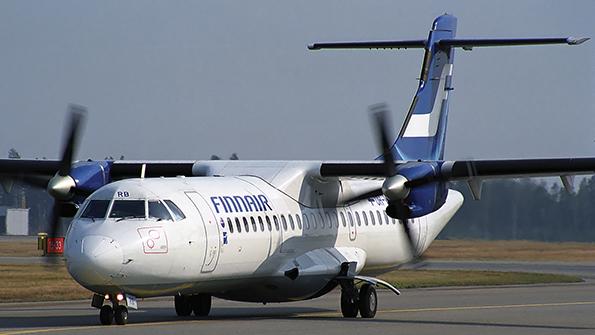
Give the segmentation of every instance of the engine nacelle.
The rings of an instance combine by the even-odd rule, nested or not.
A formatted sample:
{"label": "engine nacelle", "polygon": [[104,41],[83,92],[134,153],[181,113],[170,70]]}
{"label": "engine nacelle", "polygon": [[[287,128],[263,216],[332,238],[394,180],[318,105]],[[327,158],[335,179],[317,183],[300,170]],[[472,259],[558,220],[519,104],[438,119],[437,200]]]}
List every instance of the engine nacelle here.
{"label": "engine nacelle", "polygon": [[76,184],[76,189],[89,194],[103,186],[111,182],[110,172],[111,168],[111,161],[85,161],[83,162],[76,162],[72,167],[70,175]]}
{"label": "engine nacelle", "polygon": [[[401,220],[420,217],[436,211],[445,203],[448,192],[447,183],[442,181],[438,178],[440,173],[440,167],[439,163],[433,162],[410,162],[399,166],[396,175],[387,179],[383,187],[383,191],[389,202],[386,212],[390,216]],[[391,190],[390,185],[396,186]],[[386,192],[384,186],[388,186]]]}

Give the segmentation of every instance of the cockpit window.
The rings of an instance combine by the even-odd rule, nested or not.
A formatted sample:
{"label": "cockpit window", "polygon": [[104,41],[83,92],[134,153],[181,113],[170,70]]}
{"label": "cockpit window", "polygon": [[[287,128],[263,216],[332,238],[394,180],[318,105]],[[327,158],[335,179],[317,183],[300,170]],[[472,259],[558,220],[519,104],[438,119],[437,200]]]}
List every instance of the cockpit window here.
{"label": "cockpit window", "polygon": [[107,210],[109,206],[110,200],[90,200],[88,204],[81,215],[81,218],[89,218],[93,219],[100,218],[105,218]]}
{"label": "cockpit window", "polygon": [[124,219],[133,218],[145,218],[145,200],[115,200],[112,207],[109,217],[112,218]]}
{"label": "cockpit window", "polygon": [[176,220],[177,221],[182,220],[186,218],[183,212],[177,207],[175,203],[170,200],[164,200],[164,201],[167,205],[173,214]]}
{"label": "cockpit window", "polygon": [[159,220],[172,220],[172,218],[169,212],[165,206],[164,204],[159,201],[148,201],[149,218],[156,218]]}

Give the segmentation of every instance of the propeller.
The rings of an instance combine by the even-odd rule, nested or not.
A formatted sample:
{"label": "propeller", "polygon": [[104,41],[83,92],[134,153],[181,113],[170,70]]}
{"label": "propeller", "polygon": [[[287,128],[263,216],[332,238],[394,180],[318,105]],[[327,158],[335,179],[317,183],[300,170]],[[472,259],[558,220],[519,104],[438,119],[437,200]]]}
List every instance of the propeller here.
{"label": "propeller", "polygon": [[[406,207],[400,200],[405,199],[409,194],[408,180],[403,176],[397,174],[394,155],[391,149],[391,143],[389,139],[389,133],[393,133],[389,129],[391,122],[389,109],[385,102],[368,107],[371,114],[376,137],[376,141],[382,155],[384,169],[386,178],[382,186],[381,191],[389,200],[394,207],[394,202],[399,202],[396,207]],[[403,226],[412,254],[417,257],[414,246],[412,233],[406,218],[402,220]],[[386,210],[392,207],[389,205]],[[392,214],[388,216],[394,217]]]}
{"label": "propeller", "polygon": [[56,175],[49,180],[46,187],[47,191],[54,199],[54,204],[52,208],[49,237],[56,237],[60,226],[61,210],[61,206],[60,201],[71,199],[76,192],[76,184],[74,180],[70,175],[71,170],[74,157],[79,141],[80,131],[86,115],[86,108],[79,105],[69,104],[69,119],[64,138],[59,169]]}
{"label": "propeller", "polygon": [[33,173],[31,174],[22,174],[19,178],[20,181],[36,188],[45,189],[54,198],[50,218],[50,231],[47,237],[57,237],[60,226],[60,220],[62,216],[62,202],[70,199],[75,195],[88,195],[88,192],[76,189],[76,182],[70,175],[72,168],[73,160],[78,146],[81,129],[83,125],[86,114],[86,108],[80,105],[70,104],[68,107],[68,113],[67,126],[65,130],[63,144],[57,173],[51,178]]}

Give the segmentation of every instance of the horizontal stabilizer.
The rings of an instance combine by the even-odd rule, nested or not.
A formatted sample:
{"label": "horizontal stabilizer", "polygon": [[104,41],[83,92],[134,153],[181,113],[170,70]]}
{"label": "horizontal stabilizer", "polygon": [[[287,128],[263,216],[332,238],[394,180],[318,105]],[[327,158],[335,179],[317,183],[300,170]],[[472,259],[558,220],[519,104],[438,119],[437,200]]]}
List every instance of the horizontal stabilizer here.
{"label": "horizontal stabilizer", "polygon": [[469,50],[474,47],[512,46],[533,45],[562,44],[577,45],[589,40],[589,38],[580,38],[569,37],[565,38],[513,38],[491,39],[443,39],[438,42],[438,45],[442,47],[460,47],[464,49]]}
{"label": "horizontal stabilizer", "polygon": [[395,49],[420,48],[424,48],[426,44],[426,40],[403,40],[399,41],[371,41],[349,42],[343,42],[315,43],[308,45],[308,49],[312,50],[331,49]]}

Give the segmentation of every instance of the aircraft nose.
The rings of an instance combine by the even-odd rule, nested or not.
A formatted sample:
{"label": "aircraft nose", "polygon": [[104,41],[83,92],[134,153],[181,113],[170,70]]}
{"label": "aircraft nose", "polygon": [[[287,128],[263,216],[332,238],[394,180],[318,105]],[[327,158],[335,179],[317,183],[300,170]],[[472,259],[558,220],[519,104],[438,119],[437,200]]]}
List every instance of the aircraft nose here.
{"label": "aircraft nose", "polygon": [[72,248],[76,250],[68,250],[67,255],[67,263],[70,274],[78,281],[82,284],[91,285],[97,285],[106,284],[119,275],[123,265],[123,251],[119,243],[114,239],[110,237],[98,235],[90,235],[83,238],[79,248]]}

